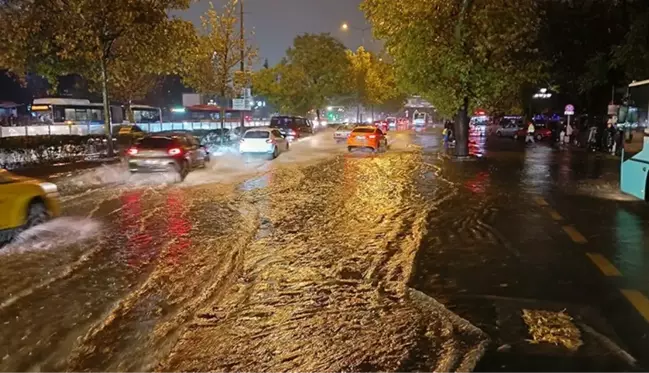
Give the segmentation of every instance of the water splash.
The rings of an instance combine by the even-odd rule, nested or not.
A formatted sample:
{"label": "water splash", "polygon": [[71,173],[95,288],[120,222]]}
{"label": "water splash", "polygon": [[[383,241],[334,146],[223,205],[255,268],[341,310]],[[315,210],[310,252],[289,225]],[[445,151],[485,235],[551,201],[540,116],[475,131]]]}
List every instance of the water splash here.
{"label": "water splash", "polygon": [[59,247],[80,243],[96,236],[101,232],[101,224],[93,219],[70,217],[61,217],[31,228],[23,232],[11,243],[0,250],[0,255],[18,254],[28,252],[50,250]]}

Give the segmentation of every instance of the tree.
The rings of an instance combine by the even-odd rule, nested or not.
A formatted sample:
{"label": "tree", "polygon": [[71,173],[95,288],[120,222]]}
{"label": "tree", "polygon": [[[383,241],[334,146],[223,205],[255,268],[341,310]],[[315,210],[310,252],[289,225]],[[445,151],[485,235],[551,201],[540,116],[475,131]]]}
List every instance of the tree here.
{"label": "tree", "polygon": [[482,1],[464,0],[364,0],[361,6],[370,22],[377,37],[385,41],[387,51],[394,60],[398,80],[406,91],[420,94],[434,104],[441,115],[456,116],[456,155],[464,156],[468,155],[468,111],[475,107],[494,109],[508,97],[518,97],[520,87],[527,82],[539,80],[542,66],[534,48],[540,21],[535,0],[486,0]]}
{"label": "tree", "polygon": [[[110,74],[113,71],[125,71],[126,61],[136,55],[138,61],[150,61],[139,66],[141,72],[146,74],[163,66],[175,56],[173,52],[169,54],[178,41],[187,39],[191,34],[182,33],[192,30],[187,22],[169,18],[167,12],[171,10],[184,9],[189,6],[190,0],[58,0],[54,1],[40,0],[7,0],[1,4],[0,24],[4,24],[0,41],[4,58],[0,58],[0,65],[22,75],[29,71],[45,76],[51,81],[55,81],[56,77],[70,73],[78,73],[87,79],[98,83],[101,89],[104,106],[104,121],[106,134],[110,137],[109,87],[113,78],[120,79],[125,77]],[[112,142],[108,140],[109,154],[112,154]]]}
{"label": "tree", "polygon": [[237,15],[237,0],[229,0],[219,13],[211,2],[207,12],[201,17],[202,33],[193,43],[192,50],[184,59],[184,66],[181,73],[184,83],[203,94],[217,95],[220,99],[221,115],[221,126],[223,130],[225,118],[225,108],[228,104],[229,99],[238,96],[242,89],[250,84],[251,75],[250,70],[241,72],[239,68],[242,63],[247,63],[248,69],[253,63],[257,56],[257,49],[252,44],[245,43],[246,31],[239,27],[239,19]]}
{"label": "tree", "polygon": [[[350,62],[350,70],[348,82],[350,91],[356,100],[357,108],[357,116],[360,116],[360,105],[374,109],[375,106],[383,104],[389,100],[398,96],[399,92],[397,88],[392,65],[385,62],[372,53],[367,51],[362,46],[357,49],[356,53],[350,51],[346,52]],[[357,118],[360,123],[362,118]]]}
{"label": "tree", "polygon": [[629,19],[624,22],[628,27],[625,34],[613,48],[613,58],[612,62],[613,66],[623,69],[625,76],[627,82],[635,80],[649,79],[649,10],[643,2],[636,1],[622,4],[628,6]]}
{"label": "tree", "polygon": [[346,82],[349,72],[349,62],[344,45],[328,34],[304,34],[296,37],[284,60],[272,68],[263,70],[257,73],[254,80],[255,91],[268,97],[269,101],[286,113],[305,114],[309,111],[315,109],[317,114],[317,119],[320,120],[320,108],[324,106],[330,98],[345,94],[346,88]]}

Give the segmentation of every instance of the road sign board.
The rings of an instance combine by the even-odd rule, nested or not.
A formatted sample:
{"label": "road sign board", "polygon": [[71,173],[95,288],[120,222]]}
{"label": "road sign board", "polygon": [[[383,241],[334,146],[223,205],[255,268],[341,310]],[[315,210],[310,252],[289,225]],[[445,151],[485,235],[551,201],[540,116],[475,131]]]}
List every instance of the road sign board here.
{"label": "road sign board", "polygon": [[574,106],[570,104],[569,104],[565,106],[564,115],[574,115]]}
{"label": "road sign board", "polygon": [[250,101],[251,100],[241,98],[237,98],[232,100],[232,106],[234,110],[251,110]]}

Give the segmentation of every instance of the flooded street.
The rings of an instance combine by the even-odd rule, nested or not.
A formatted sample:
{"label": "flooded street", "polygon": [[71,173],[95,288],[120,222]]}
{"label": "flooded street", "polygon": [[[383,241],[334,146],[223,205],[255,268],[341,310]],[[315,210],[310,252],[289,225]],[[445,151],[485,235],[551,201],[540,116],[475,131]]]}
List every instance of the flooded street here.
{"label": "flooded street", "polygon": [[[647,322],[622,289],[649,295],[648,208],[618,193],[616,159],[542,144],[527,147],[508,139],[474,138],[473,151],[481,156],[463,161],[448,158],[438,133],[390,133],[391,149],[381,154],[348,153],[344,144],[334,144],[328,132],[297,144],[275,160],[243,159],[235,154],[222,154],[206,169],[191,173],[182,184],[161,175],[129,175],[121,165],[104,166],[57,180],[62,192],[64,218],[54,220],[0,252],[0,370],[7,371],[432,371],[481,370],[531,369],[531,362],[550,370],[574,370],[591,363],[610,370],[629,369],[647,345]],[[520,315],[523,309],[566,310],[579,326],[584,344],[577,352],[531,343]],[[609,261],[621,274],[610,276],[600,270]]]}

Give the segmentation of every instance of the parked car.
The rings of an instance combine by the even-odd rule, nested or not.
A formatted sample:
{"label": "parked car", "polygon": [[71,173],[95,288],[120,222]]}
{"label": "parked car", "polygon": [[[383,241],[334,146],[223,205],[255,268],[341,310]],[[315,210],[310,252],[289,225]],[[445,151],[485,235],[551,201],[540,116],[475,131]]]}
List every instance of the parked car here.
{"label": "parked car", "polygon": [[347,142],[348,149],[350,152],[357,148],[369,148],[376,152],[382,149],[387,149],[388,147],[387,139],[384,133],[379,129],[373,126],[359,126],[354,129],[349,136]]}
{"label": "parked car", "polygon": [[294,116],[275,116],[271,118],[270,127],[277,129],[282,133],[289,142],[295,141],[295,140],[312,135],[314,133],[312,121],[304,117]]}
{"label": "parked car", "polygon": [[276,158],[281,152],[289,151],[289,140],[276,128],[254,128],[246,131],[240,141],[239,149],[241,154],[266,154],[272,159]]}
{"label": "parked car", "polygon": [[126,157],[129,170],[132,173],[167,172],[177,172],[180,176],[182,181],[190,171],[200,167],[205,167],[209,159],[209,154],[193,135],[185,133],[160,133],[153,135],[148,135],[139,140],[127,150]]}
{"label": "parked car", "polygon": [[6,244],[19,235],[22,231],[45,222],[51,218],[60,215],[58,188],[55,184],[13,174],[0,168],[0,212],[0,245]]}

